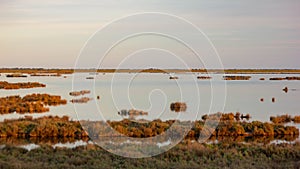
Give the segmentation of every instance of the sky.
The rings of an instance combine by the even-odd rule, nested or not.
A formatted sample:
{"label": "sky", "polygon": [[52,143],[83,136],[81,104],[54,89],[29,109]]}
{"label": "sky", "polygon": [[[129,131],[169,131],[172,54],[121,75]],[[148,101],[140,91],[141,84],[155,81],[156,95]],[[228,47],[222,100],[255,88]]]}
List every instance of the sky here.
{"label": "sky", "polygon": [[[34,67],[57,68],[73,68],[81,50],[93,34],[115,19],[136,13],[147,12],[160,12],[175,15],[185,19],[199,28],[210,40],[218,52],[224,68],[293,68],[300,69],[300,0],[216,0],[212,1],[204,0],[191,0],[187,1],[177,0],[0,0],[0,67]],[[138,59],[133,59],[126,65],[132,68],[150,67],[158,62],[161,68],[172,68],[177,67],[176,60],[172,66],[169,60],[173,56],[169,53],[162,50],[152,52],[138,52],[139,56],[131,54]],[[142,19],[127,26],[129,29],[149,24],[156,25],[168,24],[158,18],[154,20]],[[120,59],[112,57],[105,62],[104,68],[114,68],[120,63]],[[199,63],[190,60],[189,67],[196,68],[202,68]],[[178,57],[188,60],[188,56],[183,54]],[[119,53],[126,53],[125,49],[120,48]],[[114,36],[112,33],[107,36]],[[158,56],[162,57],[161,61]]]}

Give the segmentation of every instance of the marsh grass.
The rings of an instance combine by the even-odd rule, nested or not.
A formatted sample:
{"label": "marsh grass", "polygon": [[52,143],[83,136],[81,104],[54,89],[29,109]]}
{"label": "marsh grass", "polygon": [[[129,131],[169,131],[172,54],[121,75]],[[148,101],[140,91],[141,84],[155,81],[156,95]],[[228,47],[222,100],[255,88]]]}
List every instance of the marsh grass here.
{"label": "marsh grass", "polygon": [[189,144],[185,144],[181,143],[172,149],[164,153],[154,157],[138,159],[133,159],[121,157],[110,153],[95,145],[83,146],[72,149],[63,148],[55,149],[46,145],[40,148],[29,151],[19,148],[8,146],[0,150],[0,168],[57,168],[145,168],[143,169],[152,168],[295,168],[299,167],[300,161],[300,143],[290,144],[268,145],[263,146],[254,144],[248,145],[238,143],[220,144],[201,144],[197,143]]}

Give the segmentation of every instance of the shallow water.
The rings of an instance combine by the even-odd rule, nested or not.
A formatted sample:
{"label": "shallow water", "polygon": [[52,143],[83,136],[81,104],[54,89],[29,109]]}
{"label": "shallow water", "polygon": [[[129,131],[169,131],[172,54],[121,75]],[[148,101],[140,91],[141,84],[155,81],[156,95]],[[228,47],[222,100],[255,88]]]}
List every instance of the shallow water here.
{"label": "shallow water", "polygon": [[[123,118],[116,113],[123,109],[135,109],[147,111],[150,115],[138,117],[144,119],[151,120],[159,118],[163,120],[176,118],[182,120],[194,120],[207,113],[224,112],[233,112],[250,113],[252,120],[269,121],[269,117],[283,114],[300,115],[300,81],[269,81],[268,78],[275,77],[298,76],[291,74],[253,74],[249,81],[224,81],[221,74],[213,74],[211,80],[198,80],[196,77],[201,74],[172,74],[180,78],[176,80],[169,80],[170,74],[151,74],[147,73],[133,74],[128,73],[91,75],[87,73],[79,73],[81,74],[66,75],[68,78],[58,77],[37,77],[17,78],[7,78],[2,74],[0,81],[17,82],[22,82],[35,81],[46,84],[47,88],[41,88],[14,90],[0,90],[0,96],[3,97],[10,95],[19,95],[23,96],[32,93],[47,93],[56,95],[60,95],[65,99],[70,100],[74,98],[81,98],[69,96],[69,92],[73,90],[92,90],[91,94],[85,95],[94,99],[86,104],[73,104],[69,102],[64,106],[50,107],[50,112],[39,114],[31,114],[35,117],[47,115],[67,115],[76,120],[119,120]],[[170,110],[170,104],[177,101],[187,102],[187,112],[175,113]],[[25,115],[12,114],[0,116],[0,120],[11,118],[18,118]],[[290,89],[286,94],[282,89],[286,86]],[[92,81],[85,78],[92,76],[96,78]],[[271,100],[273,96],[277,100],[273,103]],[[267,79],[264,81],[260,81],[261,76]],[[264,102],[259,101],[264,97]],[[100,96],[100,100],[97,100],[97,96]]]}
{"label": "shallow water", "polygon": [[[0,150],[8,146],[6,145],[19,147],[25,149],[29,151],[39,148],[44,145],[50,146],[54,149],[60,148],[64,148],[73,149],[80,146],[97,145],[105,144],[112,145],[120,145],[118,146],[127,145],[135,145],[139,146],[142,145],[146,146],[150,143],[139,141],[131,141],[125,138],[119,138],[113,139],[110,137],[104,138],[104,140],[101,140],[101,144],[99,141],[87,140],[79,140],[81,139],[76,140],[59,142],[52,142],[46,139],[44,140],[39,140],[31,141],[26,139],[18,138],[11,138],[15,141],[11,142],[0,142]],[[300,141],[299,138],[290,139],[286,138],[265,138],[267,137],[260,138],[256,138],[250,137],[245,139],[245,137],[241,137],[242,139],[230,137],[231,136],[226,136],[221,139],[211,138],[205,141],[206,144],[216,144],[224,142],[232,142],[232,141],[241,143],[250,144],[283,144],[281,143],[293,144]],[[154,146],[161,148],[166,146],[170,146],[173,142],[169,138],[168,140],[160,142],[155,143]],[[191,143],[197,142],[197,140],[190,140]]]}

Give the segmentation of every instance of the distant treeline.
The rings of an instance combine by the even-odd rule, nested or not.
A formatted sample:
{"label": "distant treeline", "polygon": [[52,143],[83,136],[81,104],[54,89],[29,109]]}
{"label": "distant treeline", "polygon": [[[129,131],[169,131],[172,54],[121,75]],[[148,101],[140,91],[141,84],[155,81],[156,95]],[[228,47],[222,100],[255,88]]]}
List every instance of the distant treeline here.
{"label": "distant treeline", "polygon": [[74,72],[74,70],[72,69],[52,69],[36,68],[0,68],[0,73],[25,73],[29,74],[40,73],[53,73],[66,74],[70,74]]}
{"label": "distant treeline", "polygon": [[182,73],[189,72],[208,73],[206,72],[212,73],[239,74],[300,74],[300,69],[159,69],[155,68],[143,69],[92,69],[94,68],[88,69],[55,69],[35,68],[0,68],[0,73],[26,73],[30,74],[39,73],[51,73],[66,74],[70,74],[76,72],[81,73],[79,72],[86,73],[92,72],[105,73],[117,73],[115,72],[122,73]]}

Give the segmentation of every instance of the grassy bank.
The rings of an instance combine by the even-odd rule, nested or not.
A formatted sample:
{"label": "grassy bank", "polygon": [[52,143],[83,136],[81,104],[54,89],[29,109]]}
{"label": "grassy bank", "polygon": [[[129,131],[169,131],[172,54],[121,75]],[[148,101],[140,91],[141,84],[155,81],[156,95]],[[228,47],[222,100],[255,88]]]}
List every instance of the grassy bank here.
{"label": "grassy bank", "polygon": [[[75,121],[70,121],[67,116],[62,117],[52,116],[33,119],[29,117],[24,119],[12,120],[6,120],[0,123],[1,146],[0,147],[0,168],[78,168],[172,168],[296,168],[300,166],[300,143],[296,142],[292,144],[267,144],[273,139],[284,139],[290,141],[295,140],[299,134],[299,130],[293,127],[285,127],[281,125],[269,123],[237,121],[233,114],[223,114],[219,125],[210,140],[219,140],[218,144],[200,143],[193,141],[198,137],[201,130],[210,131],[203,128],[204,121],[197,121],[185,139],[179,144],[170,150],[155,157],[139,159],[133,159],[121,157],[110,153],[103,149],[95,145],[91,144],[70,149],[58,147],[53,148],[50,143],[67,142],[72,142],[78,138],[87,141],[89,140],[80,123]],[[157,120],[147,123],[138,123],[127,120],[113,121],[108,122],[111,127],[124,134],[133,137],[148,137],[163,133],[168,128],[177,121],[172,120],[164,121]],[[107,127],[103,127],[104,122],[89,122],[92,126],[85,126],[89,133],[96,134],[100,131],[107,131]],[[39,148],[28,151],[24,148],[16,147],[31,142],[39,144]],[[108,142],[114,141],[109,132],[106,138]],[[264,139],[269,141],[265,144]],[[214,116],[209,119],[213,121]]]}
{"label": "grassy bank", "polygon": [[30,151],[20,148],[8,146],[5,147],[0,150],[0,168],[31,168],[29,169],[38,168],[103,168],[141,168],[145,169],[162,168],[242,168],[296,168],[300,167],[300,142],[292,145],[285,144],[260,146],[262,145],[253,145],[232,143],[230,144],[201,144],[197,143],[189,144],[185,144],[181,143],[172,149],[155,157],[139,159],[133,159],[121,157],[110,153],[94,145],[89,145],[85,147],[78,147],[73,149],[59,148],[54,149],[51,147],[46,145]]}

